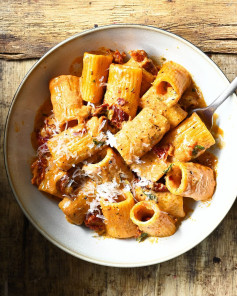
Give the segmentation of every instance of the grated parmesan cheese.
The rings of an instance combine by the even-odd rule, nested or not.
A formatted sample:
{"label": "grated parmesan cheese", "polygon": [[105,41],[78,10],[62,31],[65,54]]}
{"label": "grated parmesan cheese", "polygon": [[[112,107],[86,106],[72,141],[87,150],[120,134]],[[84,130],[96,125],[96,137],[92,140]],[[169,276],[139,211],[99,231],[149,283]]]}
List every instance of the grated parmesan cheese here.
{"label": "grated parmesan cheese", "polygon": [[87,106],[90,106],[95,109],[96,108],[94,104],[90,102],[89,103],[88,101]]}
{"label": "grated parmesan cheese", "polygon": [[107,122],[106,118],[105,120],[103,120],[99,128],[99,131],[103,130],[103,129],[105,126]]}
{"label": "grated parmesan cheese", "polygon": [[[53,113],[47,118],[49,119],[53,122],[52,123],[55,127],[55,129],[52,129],[52,132],[53,136],[59,134],[61,131],[60,125],[59,121],[55,120],[57,119],[55,118]],[[53,112],[53,111],[54,110],[50,111]]]}
{"label": "grated parmesan cheese", "polygon": [[37,152],[37,156],[42,156],[44,154],[48,153],[49,151],[47,144],[48,143],[46,143],[42,144],[42,145],[38,147]]}
{"label": "grated parmesan cheese", "polygon": [[135,187],[139,187],[137,186],[141,187],[144,187],[152,183],[152,182],[148,180],[145,178],[140,178],[140,179],[137,183],[137,181],[133,183]]}
{"label": "grated parmesan cheese", "polygon": [[146,162],[144,161],[142,161],[139,157],[134,155],[133,158],[133,159],[136,164],[141,164]]}
{"label": "grated parmesan cheese", "polygon": [[[106,200],[110,203],[112,203],[116,202],[115,198],[123,193],[123,192],[120,185],[116,180],[114,178],[112,182],[107,182],[97,185],[96,190],[96,195],[94,200],[89,203],[89,208],[88,213],[100,213],[100,202],[101,198],[105,199]],[[130,191],[130,186],[127,184],[123,190]],[[97,214],[97,217],[99,217],[103,219],[105,219],[103,215]]]}
{"label": "grated parmesan cheese", "polygon": [[96,196],[100,197],[99,198],[103,197],[105,199],[109,201],[107,202],[115,202],[114,198],[116,198],[119,194],[120,196],[122,192],[120,188],[120,184],[117,183],[116,179],[112,179],[114,180],[111,182],[106,182],[99,185],[97,185],[97,192]]}
{"label": "grated parmesan cheese", "polygon": [[106,144],[110,146],[111,147],[115,147],[116,145],[116,139],[114,135],[108,130],[106,133],[107,137]]}

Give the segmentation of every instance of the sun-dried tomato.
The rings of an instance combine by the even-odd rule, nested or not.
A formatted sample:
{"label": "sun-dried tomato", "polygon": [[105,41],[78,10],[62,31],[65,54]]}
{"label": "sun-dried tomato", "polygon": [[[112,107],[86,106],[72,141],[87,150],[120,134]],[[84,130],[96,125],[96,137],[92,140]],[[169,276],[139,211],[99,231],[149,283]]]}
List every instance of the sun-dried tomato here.
{"label": "sun-dried tomato", "polygon": [[126,57],[126,53],[124,52],[121,53],[117,50],[113,52],[113,63],[122,64],[123,64]]}
{"label": "sun-dried tomato", "polygon": [[68,175],[65,175],[57,181],[56,186],[57,190],[64,194],[65,194],[65,190],[68,185],[70,181],[70,179]]}
{"label": "sun-dried tomato", "polygon": [[118,128],[122,128],[121,127],[122,122],[127,121],[128,121],[129,117],[129,115],[121,109],[115,105],[113,105],[108,108],[111,110],[113,110],[113,112],[111,120],[110,120],[112,124]]}
{"label": "sun-dried tomato", "polygon": [[102,219],[96,216],[98,215],[94,214],[91,213],[87,215],[84,221],[86,227],[87,227],[97,232],[101,232],[105,231],[105,225]]}
{"label": "sun-dried tomato", "polygon": [[157,68],[152,61],[153,60],[147,59],[143,64],[143,68],[147,71],[154,75],[157,75],[158,70]]}
{"label": "sun-dried tomato", "polygon": [[156,192],[167,192],[168,190],[166,186],[162,183],[154,183],[153,186],[153,190]]}
{"label": "sun-dried tomato", "polygon": [[43,157],[41,159],[41,157],[32,163],[31,168],[33,176],[31,181],[33,185],[35,185],[39,186],[42,181],[43,180],[45,175],[45,171],[47,167],[48,163],[47,164],[47,159]]}
{"label": "sun-dried tomato", "polygon": [[161,159],[165,161],[170,154],[171,156],[173,148],[171,144],[167,144],[162,146],[156,145],[153,149],[154,153]]}
{"label": "sun-dried tomato", "polygon": [[43,137],[40,133],[39,130],[36,134],[37,142],[38,146],[42,146],[42,145],[46,144],[50,137],[50,136]]}
{"label": "sun-dried tomato", "polygon": [[96,106],[94,111],[92,115],[92,116],[107,115],[107,107],[110,105],[106,104],[103,104],[99,106]]}
{"label": "sun-dried tomato", "polygon": [[143,61],[144,61],[145,58],[147,58],[147,53],[143,50],[133,50],[135,51],[131,51],[129,52],[133,59],[139,63]]}
{"label": "sun-dried tomato", "polygon": [[136,50],[132,51],[129,51],[129,53],[135,61],[139,63],[141,67],[145,69],[147,71],[154,75],[157,75],[158,71],[158,69],[156,65],[154,63],[149,57],[148,59],[147,53],[143,50]]}

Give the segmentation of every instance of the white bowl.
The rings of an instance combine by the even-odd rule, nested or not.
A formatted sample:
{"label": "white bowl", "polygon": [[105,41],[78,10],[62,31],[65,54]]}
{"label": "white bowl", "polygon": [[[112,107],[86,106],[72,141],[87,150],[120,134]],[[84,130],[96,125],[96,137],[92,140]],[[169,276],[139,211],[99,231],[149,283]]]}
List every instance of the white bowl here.
{"label": "white bowl", "polygon": [[[120,240],[116,239],[95,238],[93,232],[84,227],[79,227],[68,223],[56,202],[48,198],[31,185],[30,161],[35,154],[31,144],[31,135],[34,124],[35,115],[39,107],[49,95],[48,84],[52,77],[62,74],[69,74],[69,67],[76,57],[82,56],[84,52],[104,47],[127,51],[131,49],[143,49],[151,56],[161,56],[182,64],[192,75],[195,81],[202,91],[206,102],[209,103],[228,86],[229,82],[219,68],[202,52],[187,41],[173,34],[152,27],[136,25],[114,25],[95,29],[78,34],[62,42],[47,53],[33,66],[24,79],[18,89],[12,103],[6,125],[4,152],[7,174],[15,196],[24,213],[37,229],[50,241],[65,251],[79,258],[102,265],[125,267],[145,266],[165,261],[184,253],[194,247],[210,234],[224,218],[234,202],[237,192],[237,185],[235,172],[237,143],[235,133],[237,129],[237,103],[236,96],[232,95],[218,110],[218,124],[223,129],[225,145],[223,149],[215,151],[219,159],[216,191],[211,202],[207,205],[197,202],[191,217],[183,222],[176,233],[171,237],[159,239],[155,243],[148,240],[140,243],[133,239]],[[16,123],[21,128],[16,132],[15,127]]]}

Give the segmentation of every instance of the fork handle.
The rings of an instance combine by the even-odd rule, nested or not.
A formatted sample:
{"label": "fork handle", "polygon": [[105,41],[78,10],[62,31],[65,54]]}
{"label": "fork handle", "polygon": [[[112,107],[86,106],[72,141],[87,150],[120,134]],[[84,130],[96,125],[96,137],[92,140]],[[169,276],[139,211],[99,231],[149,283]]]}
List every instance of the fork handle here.
{"label": "fork handle", "polygon": [[237,88],[237,76],[229,85],[219,97],[217,97],[217,99],[212,102],[213,103],[209,106],[209,108],[210,106],[213,111],[213,112],[228,98]]}

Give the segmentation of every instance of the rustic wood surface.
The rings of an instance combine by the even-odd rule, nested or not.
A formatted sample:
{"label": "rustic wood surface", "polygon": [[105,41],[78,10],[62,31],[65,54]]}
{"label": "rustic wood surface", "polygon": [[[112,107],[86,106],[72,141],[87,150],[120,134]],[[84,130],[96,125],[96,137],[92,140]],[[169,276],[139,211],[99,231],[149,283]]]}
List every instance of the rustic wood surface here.
{"label": "rustic wood surface", "polygon": [[13,96],[21,80],[39,56],[56,43],[73,34],[97,25],[116,23],[136,23],[153,25],[176,33],[189,40],[206,52],[218,65],[231,81],[237,74],[237,1],[199,0],[179,0],[157,1],[153,0],[115,1],[104,0],[100,1],[25,0],[19,1],[2,0],[0,16],[1,22],[0,51],[0,186],[0,295],[109,295],[125,295],[202,296],[237,295],[237,201],[217,229],[204,241],[186,254],[164,263],[147,267],[126,269],[105,267],[85,262],[65,253],[50,243],[30,224],[21,211],[12,194],[5,173],[3,159],[3,148],[4,126],[8,110]]}
{"label": "rustic wood surface", "polygon": [[206,52],[229,53],[236,53],[237,47],[237,0],[164,0],[160,1],[154,0],[119,0],[115,1],[107,0],[91,0],[87,1],[81,0],[59,0],[55,1],[49,0],[2,0],[1,8],[2,32],[0,36],[0,54],[2,58],[11,59],[18,59],[39,57],[51,47],[66,38],[83,30],[89,29],[95,26],[118,23],[128,23],[152,25],[165,29],[178,34],[192,42]]}

